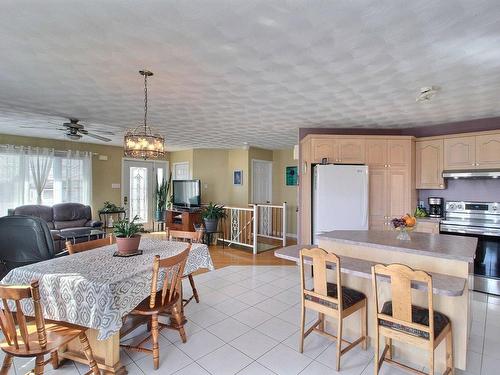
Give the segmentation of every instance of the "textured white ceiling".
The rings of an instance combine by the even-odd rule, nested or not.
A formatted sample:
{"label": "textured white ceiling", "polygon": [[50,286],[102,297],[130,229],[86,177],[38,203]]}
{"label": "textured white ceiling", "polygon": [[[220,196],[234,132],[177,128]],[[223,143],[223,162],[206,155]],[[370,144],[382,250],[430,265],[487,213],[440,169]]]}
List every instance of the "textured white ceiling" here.
{"label": "textured white ceiling", "polygon": [[[120,145],[123,130],[140,122],[143,115],[143,89],[138,70],[144,66],[156,73],[150,82],[150,124],[165,134],[169,148],[204,147],[238,147],[244,143],[267,148],[281,148],[296,144],[298,127],[409,127],[500,115],[500,2],[496,0],[421,0],[415,1],[353,0],[298,0],[294,1],[262,0],[107,1],[1,0],[0,5],[0,133],[52,137],[61,136],[48,121],[62,122],[64,117],[76,117],[86,122],[92,130],[100,127],[116,132],[112,142]],[[414,103],[420,86],[438,85],[443,89],[430,104]],[[40,129],[24,129],[19,126],[36,126]]]}

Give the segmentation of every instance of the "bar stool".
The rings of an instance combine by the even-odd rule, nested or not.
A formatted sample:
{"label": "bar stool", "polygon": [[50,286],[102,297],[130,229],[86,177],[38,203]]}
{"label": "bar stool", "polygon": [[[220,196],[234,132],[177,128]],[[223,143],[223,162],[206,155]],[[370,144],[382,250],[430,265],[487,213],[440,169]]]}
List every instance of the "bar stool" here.
{"label": "bar stool", "polygon": [[[378,264],[372,267],[372,281],[374,300],[376,312],[375,363],[375,375],[378,375],[384,361],[416,374],[427,374],[396,361],[392,357],[392,339],[400,341],[427,350],[429,355],[429,374],[434,374],[434,350],[446,338],[446,370],[443,375],[454,374],[453,357],[453,348],[452,327],[449,318],[433,309],[433,285],[431,275],[423,271],[410,269],[407,265],[393,264],[387,266]],[[427,290],[428,308],[412,305],[411,282],[418,282],[426,284]],[[390,277],[391,300],[385,302],[380,311],[378,297],[378,286],[377,277]],[[385,337],[386,343],[381,356],[379,358],[379,342],[380,336]]]}
{"label": "bar stool", "polygon": [[[367,339],[367,300],[365,294],[346,287],[342,287],[341,278],[340,260],[338,256],[319,248],[302,249],[300,253],[301,293],[302,308],[301,315],[301,334],[299,351],[303,352],[304,339],[312,332],[315,332],[326,337],[337,341],[337,347],[336,370],[339,371],[341,356],[357,345],[362,343],[362,348],[366,351]],[[342,339],[342,331],[343,319],[360,310],[361,336],[353,342]],[[313,270],[314,274],[313,281],[313,289],[310,290],[305,287],[304,260],[306,257],[312,259]],[[325,329],[325,315],[338,319],[338,336],[327,333]],[[310,327],[305,332],[305,308],[318,312],[318,320]],[[335,265],[336,284],[327,282],[327,263]],[[347,347],[341,350],[341,345],[342,341],[348,343]]]}

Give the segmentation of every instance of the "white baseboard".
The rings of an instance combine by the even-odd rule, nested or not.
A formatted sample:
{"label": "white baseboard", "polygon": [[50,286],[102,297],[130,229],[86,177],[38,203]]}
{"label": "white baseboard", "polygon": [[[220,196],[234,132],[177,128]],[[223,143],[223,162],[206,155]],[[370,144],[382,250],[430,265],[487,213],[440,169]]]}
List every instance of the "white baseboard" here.
{"label": "white baseboard", "polygon": [[297,238],[297,234],[291,233],[287,233],[286,236],[287,237],[296,239]]}

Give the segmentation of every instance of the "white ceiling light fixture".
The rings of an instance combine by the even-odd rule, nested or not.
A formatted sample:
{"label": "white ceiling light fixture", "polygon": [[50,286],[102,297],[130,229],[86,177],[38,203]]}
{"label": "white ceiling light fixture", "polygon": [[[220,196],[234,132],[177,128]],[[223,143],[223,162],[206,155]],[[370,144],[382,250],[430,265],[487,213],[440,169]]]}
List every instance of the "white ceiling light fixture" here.
{"label": "white ceiling light fixture", "polygon": [[125,157],[128,157],[142,159],[158,159],[163,158],[165,154],[164,137],[159,134],[154,132],[147,124],[148,99],[147,92],[147,78],[153,75],[152,71],[144,70],[138,71],[144,78],[144,123],[135,128],[127,130],[124,137],[124,153]]}
{"label": "white ceiling light fixture", "polygon": [[424,103],[429,101],[440,91],[440,87],[436,86],[426,86],[428,87],[423,87],[420,89],[420,93],[418,94],[416,98],[416,102]]}

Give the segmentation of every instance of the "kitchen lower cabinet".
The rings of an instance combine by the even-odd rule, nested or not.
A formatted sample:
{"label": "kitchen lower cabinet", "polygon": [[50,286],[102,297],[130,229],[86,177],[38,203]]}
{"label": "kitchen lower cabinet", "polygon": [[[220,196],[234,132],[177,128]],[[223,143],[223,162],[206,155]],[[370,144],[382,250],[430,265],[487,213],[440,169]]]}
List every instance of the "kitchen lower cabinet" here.
{"label": "kitchen lower cabinet", "polygon": [[435,234],[439,234],[439,221],[430,221],[423,219],[425,220],[419,220],[419,218],[417,218],[417,224],[414,231],[419,232]]}

